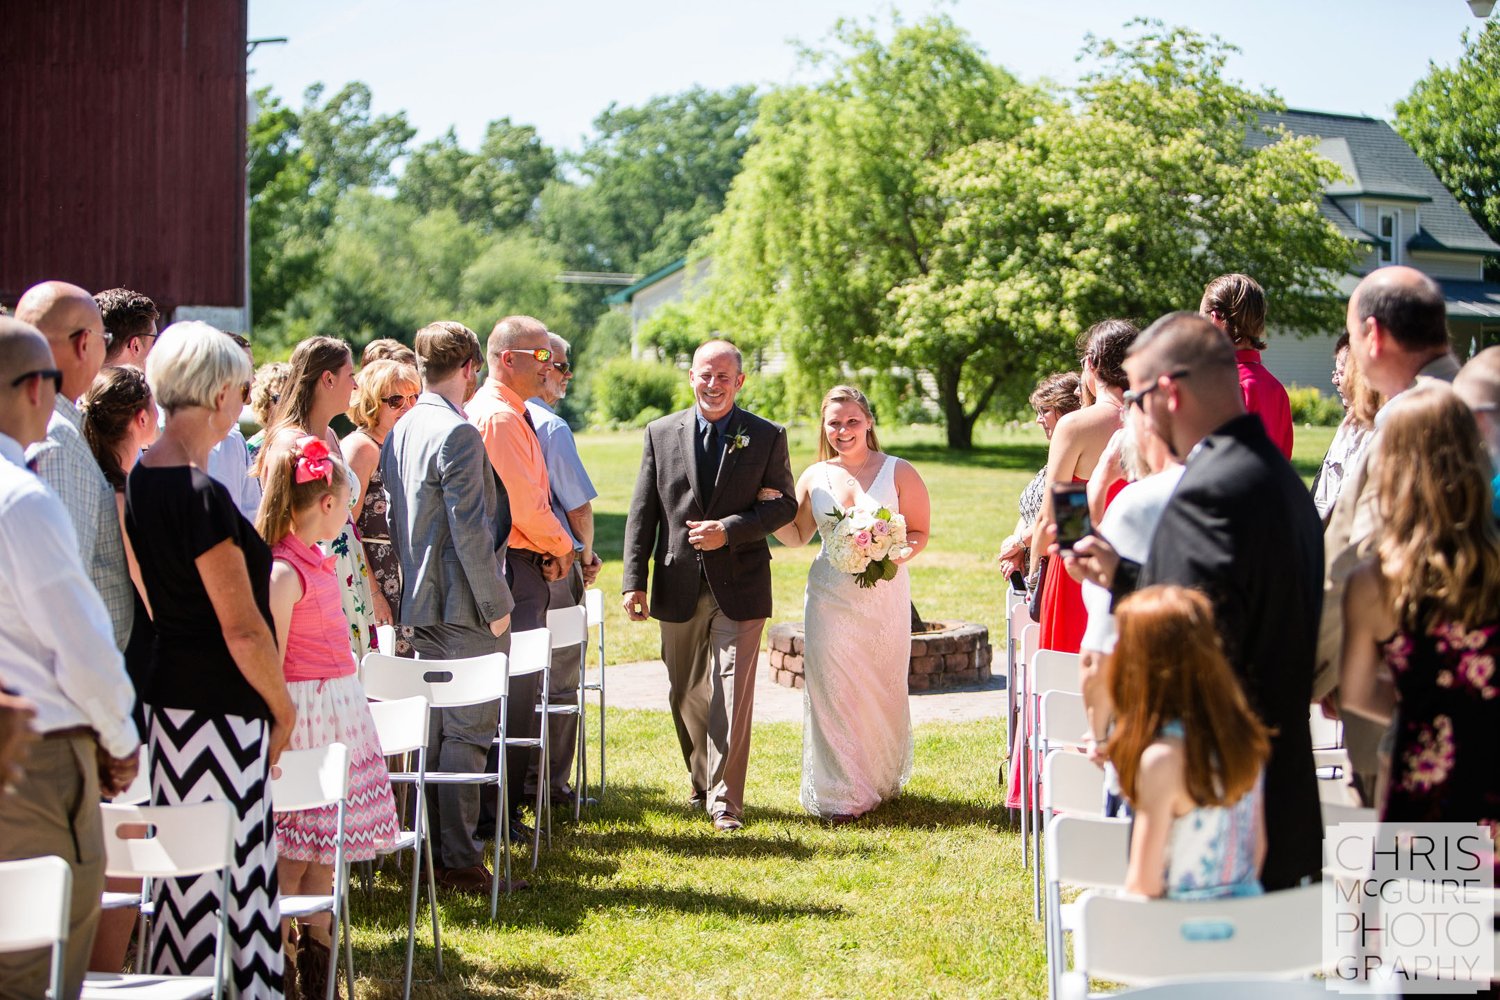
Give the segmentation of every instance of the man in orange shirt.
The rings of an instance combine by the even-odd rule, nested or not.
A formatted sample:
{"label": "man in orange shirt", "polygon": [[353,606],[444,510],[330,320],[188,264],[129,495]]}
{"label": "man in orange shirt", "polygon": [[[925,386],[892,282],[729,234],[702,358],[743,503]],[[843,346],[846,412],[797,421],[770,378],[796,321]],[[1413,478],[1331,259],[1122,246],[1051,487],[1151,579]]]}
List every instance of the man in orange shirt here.
{"label": "man in orange shirt", "polygon": [[[567,576],[576,558],[572,538],[552,510],[549,480],[541,448],[525,406],[526,400],[541,393],[552,361],[548,330],[539,320],[525,316],[509,316],[499,322],[490,335],[485,353],[490,375],[465,407],[470,421],[481,433],[489,459],[508,493],[512,523],[506,559],[506,576],[515,602],[511,626],[515,632],[544,627],[550,602],[549,583]],[[512,681],[507,719],[508,735],[533,738],[540,732],[535,708],[540,687],[538,674]],[[509,807],[514,839],[526,839],[531,834],[519,825],[518,817],[530,750],[508,750]]]}

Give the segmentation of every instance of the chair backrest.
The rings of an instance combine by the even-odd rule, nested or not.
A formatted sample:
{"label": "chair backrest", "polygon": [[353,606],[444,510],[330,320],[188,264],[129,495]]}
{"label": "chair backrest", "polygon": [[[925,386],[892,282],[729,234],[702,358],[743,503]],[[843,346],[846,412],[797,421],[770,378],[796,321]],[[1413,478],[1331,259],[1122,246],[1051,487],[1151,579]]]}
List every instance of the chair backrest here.
{"label": "chair backrest", "polygon": [[546,671],[551,664],[551,651],[553,647],[549,628],[540,628],[512,633],[509,666],[509,677],[517,677]]}
{"label": "chair backrest", "polygon": [[1084,888],[1118,889],[1123,887],[1127,872],[1131,830],[1131,823],[1128,819],[1064,815],[1055,817],[1047,824],[1045,860],[1048,881]]}
{"label": "chair backrest", "polygon": [[1327,717],[1320,704],[1315,703],[1310,706],[1309,723],[1311,735],[1311,744],[1314,749],[1325,749],[1343,746],[1342,722]]}
{"label": "chair backrest", "polygon": [[126,878],[152,878],[196,875],[219,870],[233,863],[235,854],[234,834],[236,819],[232,806],[227,801],[218,800],[185,805],[157,806],[104,804],[100,805],[103,823],[107,876]]}
{"label": "chair backrest", "polygon": [[110,801],[120,804],[143,804],[149,802],[151,796],[149,758],[147,746],[143,743],[139,750],[139,766],[135,777],[125,790]]}
{"label": "chair backrest", "polygon": [[396,700],[370,703],[368,707],[374,721],[378,742],[384,755],[391,756],[425,748],[428,741],[429,707],[426,697],[416,696]]}
{"label": "chair backrest", "polygon": [[1042,695],[1038,731],[1041,740],[1050,749],[1065,747],[1081,747],[1089,729],[1089,725],[1082,696],[1078,694],[1052,690]]}
{"label": "chair backrest", "polygon": [[546,627],[551,636],[551,648],[554,650],[586,644],[589,624],[586,609],[581,606],[550,609],[547,614]]}
{"label": "chair backrest", "polygon": [[1051,690],[1074,693],[1081,693],[1079,654],[1048,650],[1037,650],[1031,658],[1031,690],[1038,695]]}
{"label": "chair backrest", "polygon": [[1105,792],[1105,777],[1103,769],[1082,753],[1070,752],[1060,752],[1048,755],[1044,764],[1043,793],[1044,808],[1051,812],[1087,816],[1102,816]]}
{"label": "chair backrest", "polygon": [[457,659],[407,659],[380,653],[369,653],[364,657],[362,683],[367,695],[374,700],[385,701],[421,696],[426,698],[431,708],[459,707],[499,700],[505,689],[506,654],[497,652],[476,657]]}
{"label": "chair backrest", "polygon": [[1356,806],[1360,804],[1353,789],[1344,778],[1326,778],[1320,777],[1317,782],[1317,786],[1320,803],[1342,806]]}
{"label": "chair backrest", "polygon": [[586,612],[588,626],[593,627],[601,625],[604,620],[603,593],[597,588],[590,588],[585,592],[584,607]]}
{"label": "chair backrest", "polygon": [[53,855],[16,861],[0,862],[0,914],[0,953],[37,949],[67,942],[71,894],[71,870],[66,861]]}
{"label": "chair backrest", "polygon": [[1027,597],[1024,591],[1017,591],[1011,588],[1007,585],[1005,593],[1005,606],[1008,618],[1013,610],[1019,606],[1027,606]]}
{"label": "chair backrest", "polygon": [[284,751],[273,771],[271,790],[274,810],[278,812],[294,812],[335,805],[347,798],[349,779],[349,749],[344,743],[336,742],[325,746],[311,749]]}
{"label": "chair backrest", "polygon": [[1074,938],[1076,969],[1089,976],[1135,985],[1193,976],[1283,975],[1289,978],[1311,974],[1322,969],[1322,885],[1314,884],[1257,896],[1187,901],[1129,897],[1091,890],[1080,899],[1080,922]]}
{"label": "chair backrest", "polygon": [[[1326,827],[1342,823],[1378,823],[1378,814],[1376,809],[1364,807],[1354,804],[1323,801],[1321,805],[1322,818]],[[1320,780],[1320,786],[1326,783]]]}
{"label": "chair backrest", "polygon": [[[1039,648],[1040,636],[1040,626],[1033,623],[1024,625],[1020,632],[1020,643],[1018,651],[1020,662],[1030,664]],[[1022,618],[1021,621],[1029,621],[1029,618]]]}

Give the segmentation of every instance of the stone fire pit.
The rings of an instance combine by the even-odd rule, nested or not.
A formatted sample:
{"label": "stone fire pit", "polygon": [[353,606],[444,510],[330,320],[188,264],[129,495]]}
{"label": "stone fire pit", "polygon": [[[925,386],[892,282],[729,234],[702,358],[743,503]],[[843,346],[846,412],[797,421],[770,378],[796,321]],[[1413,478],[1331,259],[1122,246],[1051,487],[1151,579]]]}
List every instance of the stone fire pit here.
{"label": "stone fire pit", "polygon": [[[991,678],[992,649],[986,625],[959,622],[927,622],[927,631],[913,633],[911,658],[908,674],[909,691],[938,690],[986,682]],[[800,623],[784,623],[771,626],[768,636],[769,658],[774,681],[782,686],[801,689],[804,685],[803,660],[804,629]]]}

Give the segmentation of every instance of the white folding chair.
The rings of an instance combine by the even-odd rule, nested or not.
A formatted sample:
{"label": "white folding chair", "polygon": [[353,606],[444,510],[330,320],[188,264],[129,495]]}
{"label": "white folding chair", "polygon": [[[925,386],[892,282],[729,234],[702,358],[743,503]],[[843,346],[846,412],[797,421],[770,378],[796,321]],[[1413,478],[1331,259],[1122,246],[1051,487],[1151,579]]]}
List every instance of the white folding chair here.
{"label": "white folding chair", "polygon": [[[550,715],[576,716],[574,780],[574,820],[580,819],[582,802],[586,794],[587,782],[587,765],[586,715],[582,677],[587,657],[588,621],[586,607],[578,606],[549,610],[547,617],[547,629],[551,636],[551,652],[555,658],[557,651],[574,646],[578,647],[580,678],[574,704],[551,704]],[[551,811],[549,803],[548,816],[548,847],[551,839]]]}
{"label": "white folding chair", "polygon": [[1129,897],[1091,890],[1078,901],[1079,923],[1074,935],[1075,968],[1066,978],[1085,984],[1090,976],[1128,985],[1145,985],[1187,978],[1278,977],[1291,980],[1308,977],[1322,969],[1322,884],[1313,884],[1257,896],[1189,901]]}
{"label": "white folding chair", "polygon": [[330,894],[300,895],[283,894],[279,899],[282,919],[303,919],[317,913],[330,913],[331,936],[326,1000],[331,1000],[335,995],[341,924],[346,976],[350,996],[354,994],[354,974],[349,916],[345,826],[349,779],[349,750],[345,744],[337,742],[315,749],[283,751],[272,777],[271,790],[273,809],[279,813],[300,812],[331,807],[335,809],[335,852],[333,868],[333,890]]}
{"label": "white folding chair", "polygon": [[[606,672],[605,621],[603,594],[598,588],[591,588],[585,592],[584,608],[587,616],[587,627],[597,628],[598,668],[597,680],[591,683],[587,679],[586,664],[580,664],[580,690],[585,691],[597,691],[599,696],[599,771],[600,791],[599,798],[602,802],[606,783],[606,737],[605,733],[606,703],[605,676]],[[586,794],[586,786],[580,791]]]}
{"label": "white folding chair", "polygon": [[[144,742],[139,749],[139,762],[137,774],[127,789],[112,799],[112,803],[126,805],[147,804],[151,796],[148,748]],[[115,891],[106,889],[101,896],[101,910],[109,910],[143,906],[148,899],[148,888],[144,882],[138,891]],[[144,951],[142,947],[138,952],[138,966],[144,967]],[[142,932],[137,940],[143,945],[145,936]]]}
{"label": "white folding chair", "polygon": [[[537,783],[531,864],[532,872],[538,867],[544,821],[548,828],[548,843],[550,847],[550,807],[549,726],[541,723],[536,737],[516,737],[508,734],[508,712],[511,680],[539,673],[540,685],[538,708],[544,721],[551,715],[549,680],[552,648],[550,632],[545,627],[512,633],[510,654],[506,662],[504,675],[505,687],[501,699],[499,735],[496,740],[499,750],[499,808],[497,812],[498,844],[504,855],[504,877],[507,894],[511,884],[511,844],[508,805],[509,780],[525,780],[525,774],[513,776],[508,774],[506,749],[512,747],[538,750]],[[498,907],[498,881],[492,891],[492,918]]]}
{"label": "white folding chair", "polygon": [[1017,662],[1021,616],[1025,614],[1028,606],[1024,592],[1017,592],[1007,587],[1005,597],[1007,631],[1005,647],[1006,657],[1006,701],[1007,707],[1005,741],[1006,746],[1013,745],[1017,719],[1017,702],[1016,698]]}
{"label": "white folding chair", "polygon": [[382,853],[391,854],[410,849],[413,853],[406,950],[402,1000],[409,1000],[413,978],[416,918],[418,906],[421,864],[425,855],[428,902],[432,923],[436,974],[442,976],[442,949],[432,856],[430,827],[425,818],[426,756],[429,725],[429,708],[425,696],[371,703],[369,707],[383,755],[389,757],[410,755],[415,781],[412,830],[402,829],[398,836]]}
{"label": "white folding chair", "polygon": [[[1049,997],[1057,997],[1062,978],[1066,971],[1066,934],[1077,929],[1077,905],[1062,904],[1062,888],[1066,886],[1077,889],[1123,889],[1127,872],[1131,825],[1130,820],[1065,814],[1056,817],[1046,830],[1046,920],[1044,928],[1047,957]],[[1073,755],[1059,754],[1052,759],[1066,759]]]}
{"label": "white folding chair", "polygon": [[[368,696],[377,701],[391,701],[424,696],[431,709],[453,708],[490,702],[502,702],[496,732],[502,732],[500,724],[504,717],[503,701],[508,684],[508,656],[497,652],[476,657],[456,659],[407,659],[379,653],[368,653],[363,660],[363,685]],[[451,772],[428,770],[421,776],[422,784],[493,786],[497,796],[497,825],[504,831],[508,846],[508,812],[501,784],[504,760],[503,752],[499,754],[500,764],[494,772]],[[417,784],[418,773],[399,771],[390,774],[393,783]],[[500,873],[492,874],[492,920],[497,910]],[[418,799],[417,808],[426,809],[425,800]],[[507,891],[509,873],[507,852]]]}
{"label": "white folding chair", "polygon": [[234,832],[237,820],[231,805],[223,800],[173,806],[101,805],[107,875],[111,877],[153,879],[186,877],[220,872],[213,972],[212,976],[164,976],[145,974],[88,973],[80,996],[86,1000],[168,1000],[191,1000],[210,996],[217,1000],[224,996],[228,972],[229,933],[228,928],[229,871],[235,860]]}
{"label": "white folding chair", "polygon": [[1047,816],[1066,815],[1103,817],[1106,791],[1105,774],[1103,768],[1089,759],[1086,754],[1074,752],[1058,752],[1049,755],[1044,759],[1042,789],[1043,811]]}
{"label": "white folding chair", "polygon": [[71,870],[64,859],[53,856],[44,857],[0,863],[0,899],[6,902],[0,906],[0,954],[50,948],[49,990],[52,999],[64,996],[64,958],[69,929],[71,891]]}
{"label": "white folding chair", "polygon": [[1026,787],[1025,778],[1027,742],[1025,700],[1032,687],[1030,683],[1031,661],[1038,649],[1040,640],[1040,626],[1035,624],[1027,624],[1021,630],[1017,641],[1017,655],[1015,684],[1017,704],[1016,729],[1009,734],[1012,757],[1017,760],[1017,780],[1022,782],[1020,793],[1021,832],[1023,853],[1023,865],[1029,865],[1032,846],[1027,812],[1030,807],[1030,790]]}

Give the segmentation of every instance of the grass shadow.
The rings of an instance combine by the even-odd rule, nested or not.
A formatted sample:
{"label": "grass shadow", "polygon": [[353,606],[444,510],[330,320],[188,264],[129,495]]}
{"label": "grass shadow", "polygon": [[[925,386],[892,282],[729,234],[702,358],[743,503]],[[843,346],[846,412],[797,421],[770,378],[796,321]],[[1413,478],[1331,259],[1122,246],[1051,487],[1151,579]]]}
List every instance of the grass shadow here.
{"label": "grass shadow", "polygon": [[916,464],[929,463],[965,468],[1022,471],[1032,473],[1046,466],[1048,452],[1047,444],[1008,443],[1003,445],[978,446],[968,451],[952,449],[940,443],[904,443],[899,450],[900,457]]}

